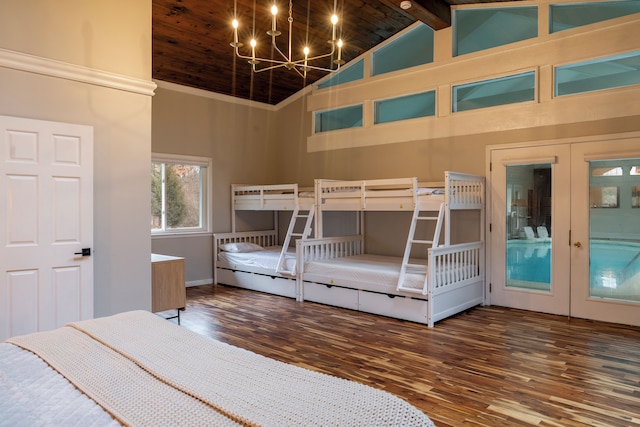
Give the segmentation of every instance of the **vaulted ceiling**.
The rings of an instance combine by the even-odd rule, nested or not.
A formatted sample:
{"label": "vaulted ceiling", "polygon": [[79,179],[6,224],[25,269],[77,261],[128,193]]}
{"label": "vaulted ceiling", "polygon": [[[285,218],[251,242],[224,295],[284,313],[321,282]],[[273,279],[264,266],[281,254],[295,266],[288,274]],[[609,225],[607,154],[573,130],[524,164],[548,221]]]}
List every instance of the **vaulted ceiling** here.
{"label": "vaulted ceiling", "polygon": [[[169,82],[269,104],[277,104],[328,73],[310,69],[304,79],[294,71],[283,68],[253,74],[246,59],[236,58],[230,44],[234,36],[231,23],[235,15],[239,19],[238,38],[244,44],[243,53],[251,56],[251,49],[248,43],[253,27],[259,44],[255,56],[271,58],[274,53],[269,47],[270,37],[265,34],[271,27],[270,7],[275,0],[152,0],[153,51],[152,56],[152,78]],[[419,20],[437,30],[451,26],[451,5],[478,3],[491,3],[497,1],[479,0],[297,0],[292,2],[292,57],[301,60],[303,42],[308,39],[311,55],[330,52],[331,25],[329,19],[335,6],[341,19],[337,25],[337,37],[342,37],[345,45],[341,53],[343,59],[348,62]],[[289,3],[285,0],[276,0],[279,9],[278,28],[283,34],[278,37],[279,48],[287,54],[288,23],[287,18]],[[329,67],[333,58],[318,60],[317,65]]]}

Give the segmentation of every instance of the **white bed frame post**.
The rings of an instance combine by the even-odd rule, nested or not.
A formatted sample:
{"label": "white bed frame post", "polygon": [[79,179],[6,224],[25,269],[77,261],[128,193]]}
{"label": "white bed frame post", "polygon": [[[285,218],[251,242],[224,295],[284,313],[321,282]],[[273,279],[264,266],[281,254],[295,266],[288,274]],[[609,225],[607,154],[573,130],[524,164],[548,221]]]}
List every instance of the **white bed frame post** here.
{"label": "white bed frame post", "polygon": [[[430,329],[434,327],[434,294],[433,289],[435,282],[435,273],[436,269],[432,266],[432,268],[429,268],[427,280],[427,325]],[[431,264],[434,259],[432,255],[431,250],[428,250],[428,258]]]}
{"label": "white bed frame post", "polygon": [[231,189],[231,198],[230,202],[231,216],[231,232],[234,233],[236,232],[236,226],[235,211],[234,206],[235,208],[235,191],[236,185],[232,184]]}
{"label": "white bed frame post", "polygon": [[323,232],[323,217],[322,210],[317,207],[321,207],[322,199],[322,188],[319,179],[314,179],[314,193],[315,203],[314,207],[316,208],[315,221],[314,220],[315,237],[320,238],[324,237]]}
{"label": "white bed frame post", "polygon": [[444,203],[445,211],[445,236],[444,245],[449,246],[450,244],[451,229],[450,225],[451,223],[450,194],[450,172],[445,170],[445,199]]}
{"label": "white bed frame post", "polygon": [[295,275],[296,281],[296,301],[300,302],[304,301],[304,287],[303,283],[304,263],[305,262],[304,258],[303,247],[302,245],[303,241],[298,239],[296,242],[296,271]]}

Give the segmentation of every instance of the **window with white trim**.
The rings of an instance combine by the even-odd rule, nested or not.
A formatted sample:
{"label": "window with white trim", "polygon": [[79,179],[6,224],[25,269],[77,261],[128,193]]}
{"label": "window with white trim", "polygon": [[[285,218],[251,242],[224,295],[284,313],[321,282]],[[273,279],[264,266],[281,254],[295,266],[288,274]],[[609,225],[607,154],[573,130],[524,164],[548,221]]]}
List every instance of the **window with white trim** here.
{"label": "window with white trim", "polygon": [[151,173],[151,230],[153,235],[164,234],[173,234],[209,232],[209,212],[211,169],[211,159],[199,157],[162,154],[152,154]]}

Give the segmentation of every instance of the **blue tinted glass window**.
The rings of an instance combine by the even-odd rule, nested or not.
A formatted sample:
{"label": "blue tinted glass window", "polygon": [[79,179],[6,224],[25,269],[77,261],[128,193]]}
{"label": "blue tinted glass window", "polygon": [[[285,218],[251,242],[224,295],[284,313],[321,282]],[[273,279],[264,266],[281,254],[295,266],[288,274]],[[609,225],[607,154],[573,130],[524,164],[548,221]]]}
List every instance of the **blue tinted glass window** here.
{"label": "blue tinted glass window", "polygon": [[557,67],[555,71],[555,95],[560,96],[614,88],[640,84],[640,51],[632,53]]}
{"label": "blue tinted glass window", "polygon": [[374,109],[375,113],[374,122],[375,124],[391,122],[420,117],[435,116],[435,90],[423,93],[415,94],[396,98],[378,101],[374,102]]}
{"label": "blue tinted glass window", "polygon": [[363,105],[356,105],[337,109],[323,111],[315,113],[315,133],[325,132],[334,130],[358,127],[362,127],[363,115]]}
{"label": "blue tinted glass window", "polygon": [[453,87],[453,112],[457,112],[482,108],[535,100],[535,72],[528,72],[521,74],[478,82],[456,86]]}
{"label": "blue tinted glass window", "polygon": [[626,1],[612,1],[588,3],[578,3],[556,4],[550,5],[549,32],[553,33],[586,25],[631,14],[640,12],[640,0],[630,0]]}
{"label": "blue tinted glass window", "polygon": [[454,10],[453,21],[453,30],[454,38],[453,55],[457,56],[516,42],[537,37],[538,33],[538,6],[525,6],[523,7],[485,8],[475,9],[464,9]]}
{"label": "blue tinted glass window", "polygon": [[317,85],[317,88],[320,89],[330,87],[357,80],[360,80],[364,78],[364,61],[365,60],[361,59],[353,64],[351,64],[332,75],[326,80]]}
{"label": "blue tinted glass window", "polygon": [[371,75],[373,76],[433,62],[434,31],[426,25],[421,24],[372,53],[372,66]]}

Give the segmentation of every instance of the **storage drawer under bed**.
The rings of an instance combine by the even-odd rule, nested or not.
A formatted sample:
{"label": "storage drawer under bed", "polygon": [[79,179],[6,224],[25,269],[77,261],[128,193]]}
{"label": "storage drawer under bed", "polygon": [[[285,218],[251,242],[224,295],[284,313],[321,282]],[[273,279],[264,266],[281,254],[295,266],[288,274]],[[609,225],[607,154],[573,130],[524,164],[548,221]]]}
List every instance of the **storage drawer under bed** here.
{"label": "storage drawer under bed", "polygon": [[310,282],[303,282],[304,291],[303,295],[305,301],[310,301],[354,310],[358,310],[358,291],[354,289],[341,287],[332,285],[319,284]]}
{"label": "storage drawer under bed", "polygon": [[259,274],[224,268],[217,268],[217,283],[268,293],[292,298],[296,298],[296,280],[292,278]]}
{"label": "storage drawer under bed", "polygon": [[364,291],[358,291],[359,310],[364,312],[381,315],[424,324],[428,323],[428,301],[426,300]]}

